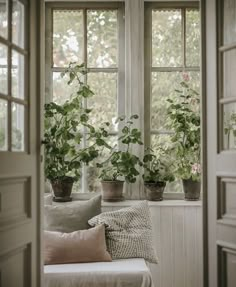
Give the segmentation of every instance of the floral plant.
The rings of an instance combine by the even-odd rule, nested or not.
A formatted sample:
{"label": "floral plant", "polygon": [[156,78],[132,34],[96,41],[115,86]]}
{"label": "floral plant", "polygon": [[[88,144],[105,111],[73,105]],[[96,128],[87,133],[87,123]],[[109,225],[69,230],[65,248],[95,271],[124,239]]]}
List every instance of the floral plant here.
{"label": "floral plant", "polygon": [[152,182],[154,183],[161,182],[165,183],[174,181],[174,178],[172,168],[172,163],[169,156],[168,152],[164,149],[160,147],[159,149],[154,152],[151,148],[147,148],[144,155],[143,160],[144,173],[142,177],[143,177],[144,182]]}
{"label": "floral plant", "polygon": [[188,74],[183,74],[183,80],[180,84],[180,89],[175,90],[176,94],[168,99],[167,100],[169,104],[167,110],[169,118],[167,125],[173,132],[171,136],[171,141],[173,145],[172,151],[172,155],[175,160],[175,177],[181,179],[191,179],[195,181],[199,181],[201,176],[200,157],[200,151],[201,147],[200,138],[200,114],[199,105],[200,101],[198,92],[191,88],[189,81],[190,80]]}
{"label": "floral plant", "polygon": [[[121,131],[121,135],[118,139],[118,142],[120,142],[124,148],[124,150],[117,150],[117,146],[113,147],[110,151],[108,158],[103,162],[96,165],[101,168],[100,178],[104,181],[113,181],[124,180],[128,183],[134,183],[136,180],[136,178],[139,174],[138,167],[143,165],[140,160],[136,155],[131,152],[131,145],[136,144],[143,145],[141,138],[141,132],[136,128],[132,127],[134,123],[133,120],[138,119],[138,115],[132,115],[126,122]],[[117,118],[116,123],[124,122],[126,116],[121,116]]]}

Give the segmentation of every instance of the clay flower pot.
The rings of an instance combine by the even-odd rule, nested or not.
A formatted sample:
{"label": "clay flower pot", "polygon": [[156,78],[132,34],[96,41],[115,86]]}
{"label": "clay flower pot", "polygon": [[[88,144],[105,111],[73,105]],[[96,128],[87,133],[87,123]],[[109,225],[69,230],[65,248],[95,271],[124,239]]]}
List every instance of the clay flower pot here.
{"label": "clay flower pot", "polygon": [[194,181],[191,179],[184,179],[182,180],[183,184],[183,187],[185,195],[185,200],[190,201],[194,201],[199,200],[200,196],[201,186],[201,182],[199,181]]}
{"label": "clay flower pot", "polygon": [[162,201],[163,199],[163,194],[166,184],[166,182],[144,182],[144,187],[145,185],[146,191],[147,199],[151,201]]}
{"label": "clay flower pot", "polygon": [[102,186],[102,197],[103,201],[110,202],[115,202],[124,201],[123,190],[124,181],[103,181],[101,182]]}
{"label": "clay flower pot", "polygon": [[75,180],[71,177],[66,177],[62,179],[58,179],[52,180],[50,181],[53,191],[54,194],[53,201],[58,202],[65,202],[72,201],[71,194],[74,181]]}

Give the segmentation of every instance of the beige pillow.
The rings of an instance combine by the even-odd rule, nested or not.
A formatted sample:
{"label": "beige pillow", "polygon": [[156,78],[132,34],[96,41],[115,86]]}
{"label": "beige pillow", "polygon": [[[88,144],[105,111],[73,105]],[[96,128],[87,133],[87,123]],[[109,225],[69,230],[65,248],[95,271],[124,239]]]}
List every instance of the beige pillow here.
{"label": "beige pillow", "polygon": [[75,231],[71,233],[65,233],[49,231],[44,231],[44,257],[45,265],[54,264],[76,263],[83,262],[98,262],[111,261],[111,257],[106,248],[105,233],[105,229],[104,225],[99,225],[95,227],[88,230]]}
{"label": "beige pillow", "polygon": [[87,229],[91,228],[89,227],[88,220],[97,215],[101,213],[101,195],[93,197],[89,200],[81,201],[75,201],[68,203],[64,203],[53,205],[44,205],[44,229],[50,231],[67,232],[67,233],[79,230]]}

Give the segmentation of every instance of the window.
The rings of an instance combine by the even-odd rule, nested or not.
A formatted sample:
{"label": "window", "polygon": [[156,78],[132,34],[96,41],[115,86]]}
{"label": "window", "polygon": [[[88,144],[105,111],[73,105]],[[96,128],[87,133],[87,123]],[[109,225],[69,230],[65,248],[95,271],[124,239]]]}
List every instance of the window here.
{"label": "window", "polygon": [[28,99],[26,86],[27,76],[27,70],[28,46],[25,37],[25,30],[28,26],[26,22],[27,18],[27,1],[19,0],[10,1],[4,0],[0,4],[0,151],[13,151],[22,152],[27,150],[27,131],[25,121],[27,114]]}
{"label": "window", "polygon": [[[60,75],[70,62],[84,63],[89,72],[85,79],[95,94],[92,98],[84,102],[85,106],[93,109],[91,124],[96,127],[100,122],[108,121],[112,124],[118,115],[124,114],[122,102],[125,87],[123,74],[124,68],[124,12],[122,4],[112,3],[93,3],[82,4],[84,3],[68,4],[64,3],[60,5],[48,4],[46,14],[46,100],[60,103],[68,99],[73,91],[73,85],[68,90],[67,80]],[[78,184],[74,184],[74,191],[98,191],[100,188],[98,173],[95,166],[84,167],[82,171],[82,177]],[[116,143],[118,130],[117,132],[115,123],[110,133],[110,139],[111,143]],[[83,143],[86,148],[87,143],[84,135]]]}
{"label": "window", "polygon": [[[168,142],[172,131],[166,129],[167,114],[166,113],[167,104],[166,100],[177,88],[182,79],[183,72],[187,72],[190,77],[192,87],[200,93],[200,16],[198,4],[175,5],[174,7],[166,3],[161,6],[157,3],[147,3],[145,11],[145,91],[145,139],[146,145],[154,148],[162,143]],[[168,185],[166,191],[182,191],[182,186],[179,182],[175,182]]]}

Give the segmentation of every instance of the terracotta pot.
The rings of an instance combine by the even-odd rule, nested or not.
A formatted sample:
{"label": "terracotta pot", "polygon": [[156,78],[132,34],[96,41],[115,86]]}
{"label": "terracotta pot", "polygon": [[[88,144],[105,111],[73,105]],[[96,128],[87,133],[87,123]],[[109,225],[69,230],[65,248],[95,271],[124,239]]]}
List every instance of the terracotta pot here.
{"label": "terracotta pot", "polygon": [[190,201],[194,201],[199,200],[200,196],[201,186],[201,182],[197,181],[193,181],[192,179],[184,179],[182,180],[183,184],[183,187],[185,195],[185,200]]}
{"label": "terracotta pot", "polygon": [[53,200],[53,201],[58,202],[65,202],[72,201],[71,194],[74,181],[73,178],[69,177],[64,177],[66,178],[60,179],[50,180],[54,195]]}
{"label": "terracotta pot", "polygon": [[123,201],[124,199],[123,192],[123,188],[124,182],[122,181],[103,181],[101,182],[102,186],[102,197],[103,201],[110,202],[114,202]]}
{"label": "terracotta pot", "polygon": [[166,184],[166,182],[144,182],[144,186],[146,187],[146,195],[148,200],[153,201],[162,201],[163,199],[163,194]]}

